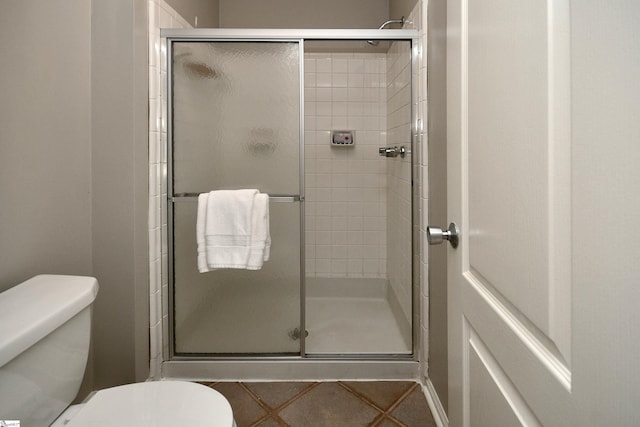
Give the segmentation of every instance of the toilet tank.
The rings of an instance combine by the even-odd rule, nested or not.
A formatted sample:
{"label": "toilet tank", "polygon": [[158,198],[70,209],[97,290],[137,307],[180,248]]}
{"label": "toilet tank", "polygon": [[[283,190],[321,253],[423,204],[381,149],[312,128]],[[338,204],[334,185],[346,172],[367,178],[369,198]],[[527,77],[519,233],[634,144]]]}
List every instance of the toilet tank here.
{"label": "toilet tank", "polygon": [[0,294],[0,419],[20,420],[23,426],[49,426],[62,411],[75,399],[83,378],[89,351],[91,324],[91,307],[98,291],[97,279],[90,277],[54,275],[38,275]]}

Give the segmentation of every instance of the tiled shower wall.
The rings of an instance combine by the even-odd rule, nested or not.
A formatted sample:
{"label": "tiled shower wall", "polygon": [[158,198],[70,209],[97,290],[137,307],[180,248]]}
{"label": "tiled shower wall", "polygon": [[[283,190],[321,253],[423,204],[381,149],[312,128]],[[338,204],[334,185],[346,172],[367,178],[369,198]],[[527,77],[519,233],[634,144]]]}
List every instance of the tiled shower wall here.
{"label": "tiled shower wall", "polygon": [[[148,0],[149,78],[149,215],[150,281],[150,378],[159,377],[159,370],[162,359],[163,344],[162,333],[168,329],[168,274],[167,270],[168,263],[166,203],[167,198],[166,175],[167,166],[166,89],[166,48],[160,37],[160,28],[187,28],[191,26],[162,0]],[[165,351],[169,343],[164,342]]]}
{"label": "tiled shower wall", "polygon": [[[386,214],[387,204],[385,159],[378,156],[378,147],[385,145],[386,113],[386,55],[375,53],[305,53],[305,176],[306,202],[305,207],[306,277],[374,278],[386,277]],[[331,130],[355,130],[355,145],[351,147],[331,147]]]}

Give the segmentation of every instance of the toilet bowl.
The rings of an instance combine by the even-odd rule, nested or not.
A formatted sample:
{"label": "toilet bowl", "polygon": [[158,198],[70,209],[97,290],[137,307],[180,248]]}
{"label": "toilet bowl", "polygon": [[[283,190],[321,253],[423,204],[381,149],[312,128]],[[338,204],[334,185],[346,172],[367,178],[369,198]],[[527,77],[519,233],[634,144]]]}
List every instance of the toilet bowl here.
{"label": "toilet bowl", "polygon": [[182,381],[159,381],[131,384],[101,390],[95,393],[83,404],[68,406],[76,397],[82,381],[89,351],[91,323],[91,308],[98,291],[98,284],[96,278],[75,276],[40,275],[26,281],[0,294],[0,419],[20,420],[22,425],[35,427],[62,426],[70,427],[135,426],[145,427],[202,426],[235,427],[232,410],[228,402],[220,393],[203,385]]}
{"label": "toilet bowl", "polygon": [[86,403],[69,407],[50,427],[109,426],[116,418],[118,427],[150,426],[231,427],[235,426],[231,408],[227,400],[217,391],[202,385],[181,381],[158,381],[125,385],[97,391]]}

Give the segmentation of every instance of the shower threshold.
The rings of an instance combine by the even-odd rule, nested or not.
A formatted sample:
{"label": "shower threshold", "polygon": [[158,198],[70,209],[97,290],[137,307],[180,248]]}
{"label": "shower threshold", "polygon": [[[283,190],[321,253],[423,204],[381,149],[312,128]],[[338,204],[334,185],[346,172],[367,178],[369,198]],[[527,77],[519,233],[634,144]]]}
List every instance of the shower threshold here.
{"label": "shower threshold", "polygon": [[360,280],[327,278],[307,278],[307,322],[306,357],[291,355],[242,357],[207,355],[178,356],[162,363],[161,376],[168,379],[184,379],[200,381],[223,380],[293,381],[314,380],[417,380],[419,376],[419,362],[414,359],[411,349],[410,327],[390,291],[387,280],[381,279]]}
{"label": "shower threshold", "polygon": [[412,360],[336,360],[289,358],[262,360],[177,360],[163,362],[161,366],[161,379],[180,379],[196,381],[301,381],[336,380],[408,380],[415,381],[419,379],[419,362]]}

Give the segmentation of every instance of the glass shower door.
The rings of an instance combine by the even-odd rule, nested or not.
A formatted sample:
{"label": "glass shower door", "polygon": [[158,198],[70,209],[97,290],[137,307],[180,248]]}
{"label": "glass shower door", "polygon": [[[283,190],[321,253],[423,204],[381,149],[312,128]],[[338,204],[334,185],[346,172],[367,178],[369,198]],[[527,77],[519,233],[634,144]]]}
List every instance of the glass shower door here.
{"label": "glass shower door", "polygon": [[[171,64],[170,85],[171,92],[169,181],[170,241],[169,250],[173,304],[173,355],[180,356],[208,354],[214,356],[239,355],[300,354],[300,341],[295,338],[295,331],[300,328],[301,225],[300,130],[300,44],[296,41],[172,41],[169,50]],[[260,270],[221,269],[205,273],[198,273],[196,237],[197,194],[214,190],[253,188],[270,195],[271,256]]]}

